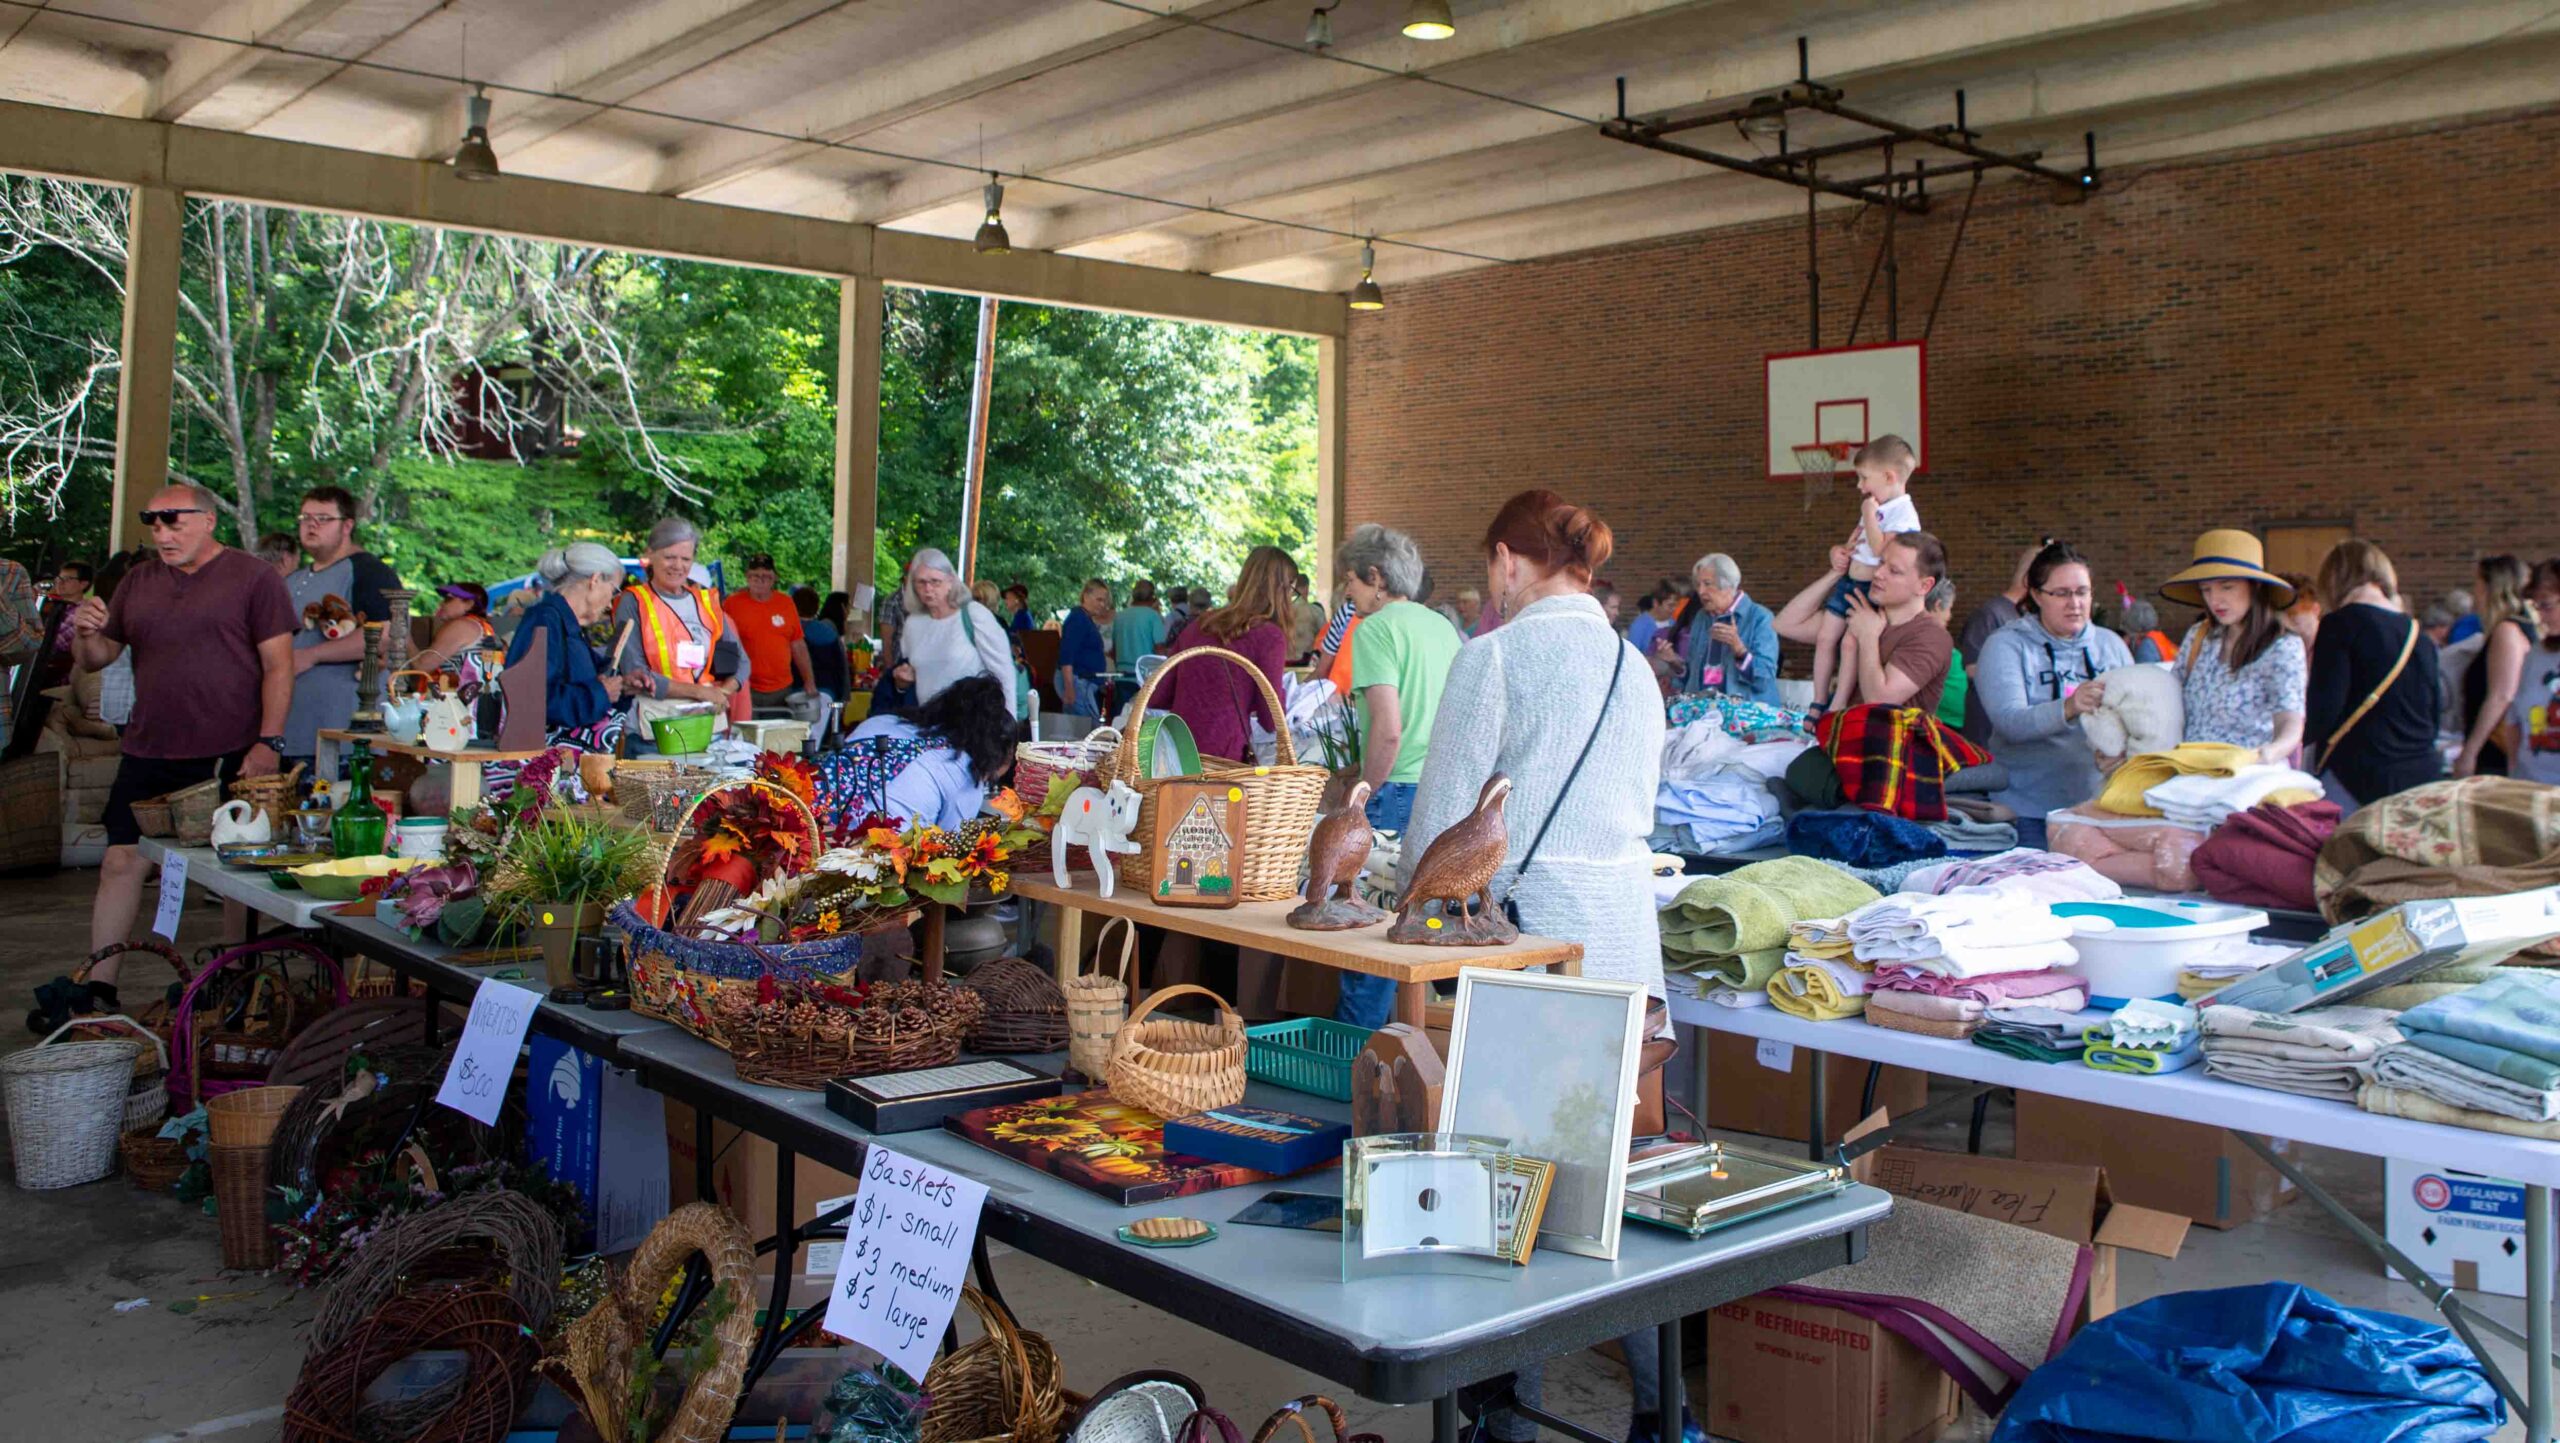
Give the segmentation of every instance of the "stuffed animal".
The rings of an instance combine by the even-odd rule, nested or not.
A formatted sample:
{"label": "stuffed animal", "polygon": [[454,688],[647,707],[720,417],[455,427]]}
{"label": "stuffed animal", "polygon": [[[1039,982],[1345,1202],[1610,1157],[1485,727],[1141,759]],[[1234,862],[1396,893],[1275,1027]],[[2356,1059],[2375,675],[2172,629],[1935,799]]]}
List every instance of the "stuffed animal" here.
{"label": "stuffed animal", "polygon": [[1068,796],[1050,838],[1054,884],[1063,889],[1071,886],[1069,852],[1071,844],[1084,844],[1096,873],[1099,895],[1112,897],[1116,880],[1112,855],[1136,854],[1140,846],[1129,838],[1138,825],[1142,799],[1136,791],[1115,778],[1106,791],[1092,786],[1079,787]]}
{"label": "stuffed animal", "polygon": [[324,640],[335,640],[353,633],[361,622],[344,598],[333,594],[303,607],[304,627],[321,631]]}
{"label": "stuffed animal", "polygon": [[2080,723],[2095,753],[2104,757],[2119,758],[2173,750],[2183,738],[2184,715],[2182,693],[2177,676],[2163,667],[2147,663],[2111,669],[2096,679],[2104,686],[2104,697],[2097,709],[2080,718]]}

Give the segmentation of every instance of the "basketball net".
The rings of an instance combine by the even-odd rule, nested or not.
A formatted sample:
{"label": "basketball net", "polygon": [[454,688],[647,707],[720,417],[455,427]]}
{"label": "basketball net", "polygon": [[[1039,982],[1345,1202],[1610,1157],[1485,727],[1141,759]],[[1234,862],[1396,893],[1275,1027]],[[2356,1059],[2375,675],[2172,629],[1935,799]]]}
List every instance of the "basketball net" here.
{"label": "basketball net", "polygon": [[1817,497],[1826,497],[1831,493],[1837,469],[1853,449],[1847,443],[1810,443],[1796,445],[1791,448],[1797,460],[1804,484],[1803,507],[1808,513]]}

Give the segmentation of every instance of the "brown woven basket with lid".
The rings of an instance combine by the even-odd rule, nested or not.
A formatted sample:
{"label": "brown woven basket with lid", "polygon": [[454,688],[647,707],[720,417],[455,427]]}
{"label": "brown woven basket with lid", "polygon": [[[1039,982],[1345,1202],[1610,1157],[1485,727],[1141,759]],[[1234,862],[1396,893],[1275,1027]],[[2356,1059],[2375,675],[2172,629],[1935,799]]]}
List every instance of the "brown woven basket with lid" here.
{"label": "brown woven basket with lid", "polygon": [[[1247,1041],[1240,1015],[1213,991],[1184,983],[1152,993],[1133,1011],[1119,1032],[1106,1073],[1107,1088],[1115,1098],[1170,1119],[1241,1102],[1245,1094]],[[1205,996],[1217,1005],[1217,1021],[1207,1023],[1151,1016],[1158,1007],[1170,999],[1189,994]]]}
{"label": "brown woven basket with lid", "polygon": [[1176,654],[1150,676],[1135,698],[1124,734],[1101,779],[1121,781],[1140,793],[1143,801],[1138,822],[1131,835],[1139,850],[1115,858],[1119,882],[1152,895],[1157,858],[1152,844],[1160,784],[1177,778],[1148,778],[1138,753],[1143,722],[1156,690],[1176,668],[1203,658],[1216,658],[1241,669],[1259,692],[1274,719],[1281,719],[1273,766],[1203,763],[1202,779],[1228,783],[1244,792],[1246,823],[1238,848],[1235,895],[1242,901],[1276,901],[1296,896],[1308,846],[1330,774],[1324,767],[1299,765],[1279,698],[1258,667],[1233,651],[1202,645]]}
{"label": "brown woven basket with lid", "polygon": [[969,1035],[969,1047],[975,1052],[1017,1054],[1054,1052],[1067,1045],[1070,1036],[1066,997],[1050,972],[1020,957],[998,957],[976,967],[959,985],[985,999],[985,1012]]}

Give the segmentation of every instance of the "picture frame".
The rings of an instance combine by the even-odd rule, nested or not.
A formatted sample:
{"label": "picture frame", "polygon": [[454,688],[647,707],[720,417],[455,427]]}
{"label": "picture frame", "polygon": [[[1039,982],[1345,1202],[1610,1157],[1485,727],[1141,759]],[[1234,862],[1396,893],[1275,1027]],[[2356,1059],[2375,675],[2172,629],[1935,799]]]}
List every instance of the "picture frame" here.
{"label": "picture frame", "polygon": [[1159,783],[1151,844],[1156,862],[1150,900],[1159,906],[1222,909],[1240,904],[1235,884],[1245,833],[1246,796],[1241,788],[1225,781],[1174,781]]}
{"label": "picture frame", "polygon": [[1508,1154],[1497,1161],[1494,1181],[1497,1230],[1496,1246],[1501,1255],[1515,1265],[1526,1265],[1535,1245],[1555,1176],[1555,1164],[1543,1159]]}
{"label": "picture frame", "polygon": [[1342,1144],[1343,1190],[1340,1218],[1342,1274],[1345,1283],[1417,1273],[1458,1273],[1493,1278],[1516,1278],[1518,1271],[1503,1251],[1499,1215],[1505,1165],[1511,1159],[1504,1139],[1423,1133],[1356,1137]]}
{"label": "picture frame", "polygon": [[1438,1123],[1440,1132],[1506,1137],[1514,1154],[1548,1161],[1555,1168],[1535,1244],[1609,1261],[1618,1255],[1647,993],[1635,983],[1467,967],[1460,972]]}

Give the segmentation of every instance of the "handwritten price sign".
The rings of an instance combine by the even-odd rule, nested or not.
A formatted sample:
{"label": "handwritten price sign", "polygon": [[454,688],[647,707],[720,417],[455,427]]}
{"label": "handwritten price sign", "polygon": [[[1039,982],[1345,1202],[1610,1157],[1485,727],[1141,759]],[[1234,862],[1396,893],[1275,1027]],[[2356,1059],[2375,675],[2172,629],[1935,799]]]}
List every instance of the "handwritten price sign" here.
{"label": "handwritten price sign", "polygon": [[987,1191],[985,1186],[909,1159],[875,1143],[869,1148],[827,1308],[825,1327],[829,1332],[873,1348],[912,1377],[923,1377],[959,1300]]}
{"label": "handwritten price sign", "polygon": [[543,998],[536,992],[484,978],[476,991],[465,1028],[436,1097],[438,1103],[458,1110],[489,1126],[495,1126],[530,1020]]}

